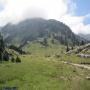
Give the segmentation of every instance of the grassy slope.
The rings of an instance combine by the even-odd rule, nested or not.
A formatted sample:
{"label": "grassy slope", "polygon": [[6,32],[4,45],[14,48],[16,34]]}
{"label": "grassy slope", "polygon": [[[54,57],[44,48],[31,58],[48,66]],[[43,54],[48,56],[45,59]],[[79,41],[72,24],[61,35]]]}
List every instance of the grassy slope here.
{"label": "grassy slope", "polygon": [[[71,58],[70,57],[70,56],[63,55],[62,53],[65,47],[57,45],[58,46],[54,45],[47,48],[40,47],[42,46],[34,43],[29,46],[26,46],[29,48],[24,48],[32,53],[30,54],[32,55],[20,56],[22,60],[22,63],[18,64],[13,63],[15,64],[10,63],[0,64],[0,87],[7,86],[16,86],[20,89],[18,90],[90,90],[90,81],[84,78],[90,75],[90,71],[81,68],[75,67],[71,65],[64,64],[60,61],[70,59],[71,61],[74,62],[78,63],[77,59],[76,59],[75,55],[72,55]],[[60,54],[61,56],[59,58],[54,55]],[[75,59],[73,60],[71,60],[71,59]],[[84,60],[85,62],[85,59]]]}
{"label": "grassy slope", "polygon": [[[61,60],[69,62],[81,64],[79,63],[83,62],[81,63],[85,62],[88,63],[86,62],[90,63],[90,59],[88,58],[81,58],[76,56],[78,55],[74,54],[69,54],[65,55],[66,47],[61,45],[58,43],[56,44],[58,45],[54,44],[56,45],[49,44],[49,47],[46,48],[42,47],[43,46],[38,43],[31,43],[29,46],[29,44],[24,48],[25,50],[30,52],[35,55],[39,56],[48,57],[49,55],[49,58],[56,60],[61,61]],[[86,54],[90,52],[90,51],[89,49],[86,53]],[[55,57],[58,55],[59,55],[59,57]]]}

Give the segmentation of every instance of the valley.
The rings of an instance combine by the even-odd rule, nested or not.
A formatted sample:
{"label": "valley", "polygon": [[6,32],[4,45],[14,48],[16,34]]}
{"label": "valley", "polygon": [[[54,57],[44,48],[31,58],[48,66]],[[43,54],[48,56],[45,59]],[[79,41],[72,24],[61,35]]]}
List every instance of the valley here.
{"label": "valley", "polygon": [[[21,63],[12,63],[11,61],[7,62],[3,62],[3,64],[0,64],[0,87],[6,87],[4,86],[13,87],[18,87],[19,90],[55,90],[64,90],[62,89],[69,90],[89,90],[90,88],[90,80],[86,78],[90,76],[90,69],[85,68],[80,66],[78,66],[75,64],[80,64],[81,66],[81,62],[90,63],[90,58],[84,58],[78,57],[74,54],[68,55],[64,54],[65,50],[65,46],[57,44],[58,45],[51,45],[48,47],[44,47],[38,43],[34,43],[36,42],[29,44],[23,48],[24,50],[29,51],[30,51],[30,54],[26,55],[19,55],[19,56],[21,59]],[[74,63],[75,65],[73,65],[69,63]],[[88,67],[90,68],[89,65]],[[66,62],[68,63],[65,63]]]}
{"label": "valley", "polygon": [[8,25],[2,28],[0,39],[0,86],[0,90],[4,89],[6,87],[10,87],[10,88],[14,87],[18,90],[90,90],[90,56],[89,58],[90,52],[90,45],[89,41],[78,36],[71,31],[69,27],[62,23],[58,21],[50,20],[48,21],[40,19],[32,19],[32,20],[19,23],[18,25]]}

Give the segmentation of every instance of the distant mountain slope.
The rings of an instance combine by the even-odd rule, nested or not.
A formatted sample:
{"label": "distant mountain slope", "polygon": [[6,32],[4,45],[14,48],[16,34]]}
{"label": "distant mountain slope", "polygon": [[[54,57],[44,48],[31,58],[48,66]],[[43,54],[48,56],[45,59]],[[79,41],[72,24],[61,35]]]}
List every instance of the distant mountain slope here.
{"label": "distant mountain slope", "polygon": [[11,24],[7,24],[6,26],[2,28],[2,31],[1,31],[4,36],[4,38],[7,43],[18,44],[22,44],[28,41],[38,40],[36,39],[40,38],[52,38],[57,40],[61,43],[63,44],[67,44],[67,42],[70,44],[77,44],[82,40],[84,40],[85,42],[85,40],[74,34],[69,27],[61,22],[51,19],[52,20],[46,20],[38,18],[34,18],[36,19],[31,19],[18,23],[20,24],[15,25]]}
{"label": "distant mountain slope", "polygon": [[76,53],[74,54],[83,53],[90,54],[90,43],[87,44],[79,46],[74,49],[67,52],[67,54],[69,54]]}
{"label": "distant mountain slope", "polygon": [[90,34],[85,34],[87,35],[81,34],[79,34],[79,36],[84,38],[89,41],[90,41]]}

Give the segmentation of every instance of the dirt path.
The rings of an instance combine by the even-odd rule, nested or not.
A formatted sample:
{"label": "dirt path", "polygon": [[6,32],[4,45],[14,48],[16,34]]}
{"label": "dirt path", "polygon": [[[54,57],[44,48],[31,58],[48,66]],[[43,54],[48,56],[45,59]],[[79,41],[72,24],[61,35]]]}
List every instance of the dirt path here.
{"label": "dirt path", "polygon": [[[86,65],[82,64],[84,65],[80,64],[77,64],[65,61],[60,61],[66,64],[68,64],[79,67],[80,68],[82,68],[90,70],[90,65]],[[53,60],[51,61],[58,62],[57,60]],[[47,59],[49,61],[52,59]]]}
{"label": "dirt path", "polygon": [[82,68],[84,68],[90,70],[90,66],[88,65],[84,65],[72,63],[64,61],[62,61],[63,63],[68,64],[75,66]]}

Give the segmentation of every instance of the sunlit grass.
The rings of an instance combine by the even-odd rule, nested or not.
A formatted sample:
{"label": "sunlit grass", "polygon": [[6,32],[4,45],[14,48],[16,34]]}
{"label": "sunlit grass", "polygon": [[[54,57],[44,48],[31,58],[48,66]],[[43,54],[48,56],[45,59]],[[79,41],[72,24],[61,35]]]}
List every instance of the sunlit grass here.
{"label": "sunlit grass", "polygon": [[[27,46],[26,50],[31,52],[31,54],[29,55],[23,55],[18,57],[20,57],[22,62],[20,63],[10,63],[12,62],[7,63],[3,62],[5,63],[0,64],[0,87],[8,86],[10,87],[14,87],[12,86],[18,87],[19,90],[90,90],[90,80],[87,80],[86,77],[90,75],[90,71],[86,69],[79,68],[71,65],[65,64],[62,62],[60,61],[69,61],[74,63],[78,63],[82,61],[85,61],[85,59],[83,59],[79,58],[74,55],[68,56],[64,54],[65,48],[64,46],[58,46],[60,45],[54,46],[54,45],[50,47],[43,47],[37,44],[32,44],[29,46]],[[57,56],[60,55],[59,57]]]}

